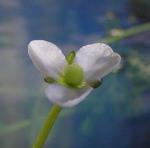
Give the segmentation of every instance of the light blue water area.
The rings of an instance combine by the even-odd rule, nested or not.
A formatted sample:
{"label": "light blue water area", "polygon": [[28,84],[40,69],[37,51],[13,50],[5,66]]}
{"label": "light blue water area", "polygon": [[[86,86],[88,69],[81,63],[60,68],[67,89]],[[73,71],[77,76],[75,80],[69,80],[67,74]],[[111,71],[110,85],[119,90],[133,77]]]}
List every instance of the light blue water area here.
{"label": "light blue water area", "polygon": [[[42,123],[39,119],[42,115],[46,116],[51,106],[51,104],[45,96],[44,91],[46,85],[28,57],[27,48],[29,41],[37,39],[47,40],[55,43],[61,48],[65,54],[71,50],[77,50],[82,46],[90,43],[99,42],[102,37],[108,36],[113,29],[122,29],[132,27],[136,24],[142,23],[142,21],[135,17],[132,12],[129,0],[72,0],[13,0],[15,1],[6,0],[0,1],[0,147],[7,148],[26,148],[30,147]],[[53,135],[46,145],[46,147],[59,148],[124,148],[148,148],[150,145],[148,138],[150,133],[148,124],[150,120],[149,115],[150,96],[149,92],[150,88],[149,73],[149,50],[150,45],[148,39],[149,33],[130,38],[118,43],[111,44],[112,48],[122,56],[122,67],[118,73],[114,73],[103,79],[103,85],[91,93],[84,102],[73,108],[64,110],[53,131]],[[6,128],[26,119],[30,126],[26,125],[22,128],[14,129],[10,131]],[[1,133],[6,127],[5,132]]]}

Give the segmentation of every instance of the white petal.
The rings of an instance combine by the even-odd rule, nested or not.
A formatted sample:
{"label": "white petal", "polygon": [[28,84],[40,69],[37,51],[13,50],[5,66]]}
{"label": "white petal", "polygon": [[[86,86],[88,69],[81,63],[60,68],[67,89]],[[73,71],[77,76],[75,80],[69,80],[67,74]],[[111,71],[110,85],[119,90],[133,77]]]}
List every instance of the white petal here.
{"label": "white petal", "polygon": [[85,73],[85,79],[88,81],[99,79],[100,79],[111,72],[119,66],[121,59],[120,55],[114,52],[113,51],[109,46],[103,43],[94,43],[96,44],[92,44],[81,47],[77,53],[76,56],[75,62],[79,64],[83,69]]}
{"label": "white petal", "polygon": [[59,48],[55,45],[54,44],[47,41],[41,40],[33,40],[35,41],[31,41],[28,46],[28,52],[31,59],[34,64],[41,73],[45,76],[50,76],[54,78],[56,78],[58,77],[58,73],[62,71],[66,63],[65,57]]}
{"label": "white petal", "polygon": [[86,97],[93,89],[89,87],[84,88],[80,89],[73,89],[62,86],[58,84],[53,84],[49,85],[45,91],[46,95],[51,102],[53,102],[53,103],[63,107],[70,107],[74,106],[78,104],[86,98]]}

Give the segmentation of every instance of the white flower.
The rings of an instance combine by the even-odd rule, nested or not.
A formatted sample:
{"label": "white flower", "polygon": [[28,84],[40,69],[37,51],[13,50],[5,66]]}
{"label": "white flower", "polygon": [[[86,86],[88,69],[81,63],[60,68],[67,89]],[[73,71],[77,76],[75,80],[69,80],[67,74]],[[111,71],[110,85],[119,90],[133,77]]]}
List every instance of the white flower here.
{"label": "white flower", "polygon": [[[40,71],[44,78],[50,79],[51,85],[50,83],[45,92],[49,100],[50,100],[54,103],[59,105],[63,107],[71,107],[79,103],[86,98],[86,96],[94,89],[90,85],[94,83],[99,81],[96,80],[100,80],[115,69],[119,67],[121,59],[120,55],[116,53],[107,45],[103,43],[97,43],[88,45],[81,47],[77,53],[71,55],[66,61],[66,58],[62,52],[57,46],[52,43],[42,40],[36,40],[30,42],[28,46],[28,52],[30,57],[36,68]],[[69,64],[70,58],[71,60]]]}

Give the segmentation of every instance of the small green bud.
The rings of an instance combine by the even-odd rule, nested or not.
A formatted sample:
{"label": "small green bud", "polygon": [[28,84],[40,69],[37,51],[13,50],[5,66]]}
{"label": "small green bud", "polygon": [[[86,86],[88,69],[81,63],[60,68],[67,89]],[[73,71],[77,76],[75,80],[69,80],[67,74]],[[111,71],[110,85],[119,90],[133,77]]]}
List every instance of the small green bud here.
{"label": "small green bud", "polygon": [[89,85],[94,88],[98,88],[102,83],[102,81],[98,80],[97,80],[90,82]]}
{"label": "small green bud", "polygon": [[56,81],[52,78],[50,77],[45,77],[44,80],[45,82],[50,84],[55,82]]}
{"label": "small green bud", "polygon": [[84,73],[82,69],[79,65],[75,64],[70,64],[72,65],[67,66],[65,70],[64,76],[64,80],[66,84],[72,87],[77,87],[82,84],[84,77]]}
{"label": "small green bud", "polygon": [[72,64],[76,55],[75,51],[71,51],[66,57],[66,59],[68,63],[68,64]]}

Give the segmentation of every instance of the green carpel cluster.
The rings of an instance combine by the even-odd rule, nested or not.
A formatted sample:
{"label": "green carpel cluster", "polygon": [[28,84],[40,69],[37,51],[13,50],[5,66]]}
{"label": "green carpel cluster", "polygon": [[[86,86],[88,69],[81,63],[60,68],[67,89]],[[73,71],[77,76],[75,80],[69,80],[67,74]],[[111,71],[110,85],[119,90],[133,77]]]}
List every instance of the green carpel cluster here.
{"label": "green carpel cluster", "polygon": [[72,87],[78,88],[77,87],[81,85],[82,85],[84,78],[84,72],[82,68],[77,64],[70,64],[72,65],[68,65],[65,70],[64,73],[64,82],[68,85]]}

